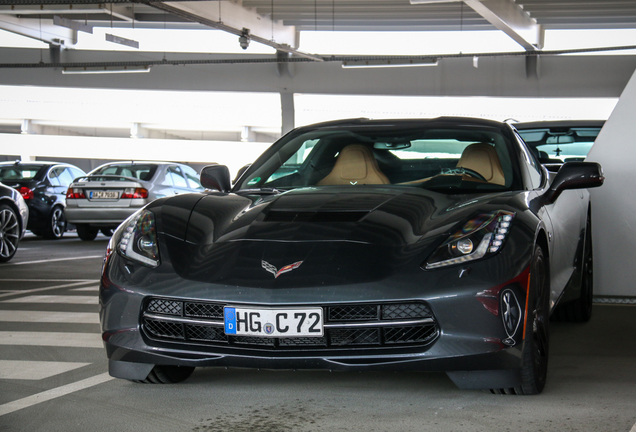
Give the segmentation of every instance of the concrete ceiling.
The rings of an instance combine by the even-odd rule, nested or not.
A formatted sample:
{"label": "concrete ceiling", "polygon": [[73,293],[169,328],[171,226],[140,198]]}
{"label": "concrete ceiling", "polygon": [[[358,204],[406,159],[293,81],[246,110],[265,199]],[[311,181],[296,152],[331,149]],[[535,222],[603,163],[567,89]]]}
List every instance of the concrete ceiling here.
{"label": "concrete ceiling", "polygon": [[93,0],[15,0],[0,2],[0,28],[50,43],[72,48],[77,38],[77,31],[85,31],[95,26],[128,27],[164,29],[183,28],[215,28],[239,35],[247,31],[252,41],[260,42],[280,50],[304,55],[296,52],[298,31],[403,31],[502,30],[529,51],[541,49],[543,30],[548,29],[615,29],[636,28],[636,2],[632,0],[469,0],[462,1],[434,0],[301,0],[175,1],[169,2],[141,0],[135,2],[115,1],[111,3]]}
{"label": "concrete ceiling", "polygon": [[[569,97],[618,97],[636,66],[636,56],[625,56],[619,51],[613,56],[561,56],[542,50],[545,30],[598,29],[636,29],[636,1],[632,0],[296,0],[153,1],[149,0],[104,2],[97,0],[0,0],[0,29],[45,42],[51,49],[0,48],[0,85],[21,85],[97,88],[216,91],[244,91],[281,93],[284,107],[293,93],[428,96]],[[439,67],[343,71],[341,58],[325,53],[303,52],[298,49],[300,32],[421,31],[459,31],[500,30],[522,47],[521,52],[503,55],[482,55],[474,59],[472,54],[437,56]],[[122,29],[208,29],[221,30],[275,48],[276,55],[236,54],[207,53],[196,54],[131,51],[95,51],[74,49],[79,32],[90,32],[95,27]],[[62,75],[72,66],[101,68],[143,66],[153,69],[149,74],[88,75]],[[176,136],[188,138],[187,131],[168,131]],[[120,37],[119,44],[134,45],[134,41]],[[22,122],[9,126],[17,130]]]}

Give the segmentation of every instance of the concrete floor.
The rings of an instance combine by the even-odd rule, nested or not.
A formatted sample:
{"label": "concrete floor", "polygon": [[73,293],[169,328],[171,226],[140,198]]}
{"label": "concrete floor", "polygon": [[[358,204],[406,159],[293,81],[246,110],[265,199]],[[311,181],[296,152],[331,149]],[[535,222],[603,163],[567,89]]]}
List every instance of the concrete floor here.
{"label": "concrete floor", "polygon": [[29,235],[21,244],[14,261],[0,265],[0,431],[154,431],[240,432],[307,431],[567,431],[636,432],[636,305],[595,304],[592,321],[586,324],[551,323],[551,349],[548,382],[543,393],[537,396],[498,396],[479,391],[459,391],[443,373],[332,373],[325,371],[277,371],[198,369],[185,383],[165,386],[135,384],[109,377],[96,319],[99,270],[107,239],[100,236],[95,242],[83,242],[71,233],[60,241],[45,241]]}

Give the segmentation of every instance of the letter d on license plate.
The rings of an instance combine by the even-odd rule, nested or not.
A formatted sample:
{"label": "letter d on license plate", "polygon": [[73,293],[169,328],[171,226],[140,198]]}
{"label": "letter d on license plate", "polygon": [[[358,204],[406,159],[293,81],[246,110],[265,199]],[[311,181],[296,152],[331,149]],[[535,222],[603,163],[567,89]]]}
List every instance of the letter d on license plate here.
{"label": "letter d on license plate", "polygon": [[323,317],[322,308],[282,309],[260,309],[229,307],[224,307],[224,313],[225,333],[229,335],[238,335],[268,337],[301,337],[323,336]]}

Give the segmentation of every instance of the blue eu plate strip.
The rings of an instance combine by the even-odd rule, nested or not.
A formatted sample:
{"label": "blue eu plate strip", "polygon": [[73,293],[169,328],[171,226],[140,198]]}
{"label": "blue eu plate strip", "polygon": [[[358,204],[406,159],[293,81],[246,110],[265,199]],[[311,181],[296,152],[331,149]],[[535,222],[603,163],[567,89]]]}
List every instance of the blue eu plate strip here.
{"label": "blue eu plate strip", "polygon": [[235,308],[226,307],[224,308],[225,328],[225,334],[236,334],[236,315]]}

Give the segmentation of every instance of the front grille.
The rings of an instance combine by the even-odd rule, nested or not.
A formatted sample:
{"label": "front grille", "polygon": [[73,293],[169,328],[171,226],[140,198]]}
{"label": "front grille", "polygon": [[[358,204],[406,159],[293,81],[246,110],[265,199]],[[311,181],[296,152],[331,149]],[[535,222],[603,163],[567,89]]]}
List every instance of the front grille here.
{"label": "front grille", "polygon": [[378,345],[380,341],[379,333],[378,329],[338,329],[331,331],[331,341],[333,345],[338,346],[363,345]]}
{"label": "front grille", "polygon": [[168,322],[157,320],[145,318],[145,325],[147,330],[152,334],[158,337],[173,338],[180,339],[184,339],[183,334],[183,325],[179,323]]}
{"label": "front grille", "polygon": [[160,314],[176,315],[180,316],[182,309],[182,302],[170,300],[158,299],[152,299],[148,304],[147,309],[148,311]]}
{"label": "front grille", "polygon": [[197,303],[185,302],[185,316],[190,317],[202,317],[216,319],[223,319],[223,305],[207,303]]}
{"label": "front grille", "polygon": [[439,334],[439,328],[429,307],[423,302],[394,303],[378,304],[329,305],[323,306],[325,321],[324,337],[279,338],[225,335],[223,323],[223,312],[224,304],[208,302],[199,302],[153,298],[145,303],[142,321],[144,332],[152,340],[178,341],[185,342],[190,341],[218,346],[250,346],[261,349],[272,350],[281,349],[288,350],[308,348],[321,349],[340,349],[348,347],[389,347],[415,345],[424,346],[433,342]]}
{"label": "front grille", "polygon": [[329,321],[361,321],[377,319],[378,315],[378,305],[355,305],[353,306],[330,306],[328,309],[329,312],[328,317]]}

